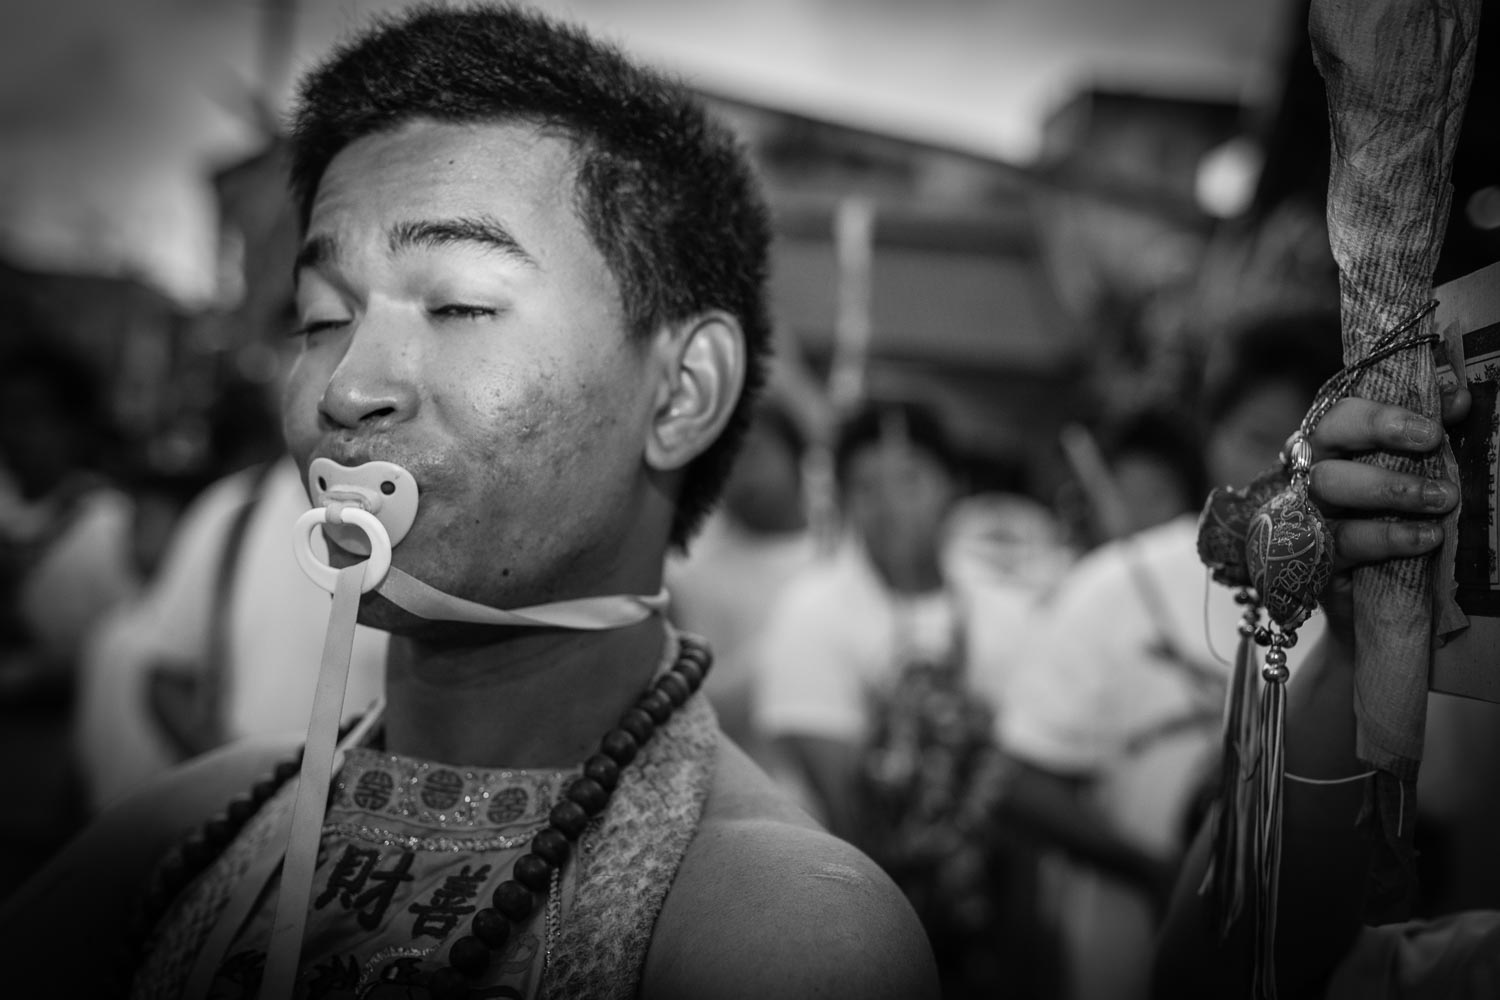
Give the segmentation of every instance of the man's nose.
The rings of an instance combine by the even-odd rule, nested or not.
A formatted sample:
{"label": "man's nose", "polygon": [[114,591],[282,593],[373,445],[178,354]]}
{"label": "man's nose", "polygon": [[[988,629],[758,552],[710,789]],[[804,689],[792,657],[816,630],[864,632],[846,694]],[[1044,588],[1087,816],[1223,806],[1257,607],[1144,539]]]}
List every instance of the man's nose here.
{"label": "man's nose", "polygon": [[409,328],[396,317],[383,315],[372,310],[361,317],[348,333],[343,354],[326,386],[319,405],[319,411],[324,420],[338,428],[353,428],[375,424],[401,422],[411,418],[416,412],[420,398],[417,387],[418,348]]}

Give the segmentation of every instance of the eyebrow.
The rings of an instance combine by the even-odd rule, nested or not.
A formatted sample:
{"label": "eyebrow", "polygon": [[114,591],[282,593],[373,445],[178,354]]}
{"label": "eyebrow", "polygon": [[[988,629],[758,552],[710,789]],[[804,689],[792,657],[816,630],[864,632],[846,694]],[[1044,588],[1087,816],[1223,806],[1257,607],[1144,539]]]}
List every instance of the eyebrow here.
{"label": "eyebrow", "polygon": [[418,220],[399,223],[392,227],[389,237],[389,249],[394,253],[417,248],[435,248],[468,244],[501,254],[527,266],[536,267],[538,262],[499,221],[487,216],[431,220]]}
{"label": "eyebrow", "polygon": [[[511,234],[499,221],[486,216],[411,221],[394,224],[389,233],[388,246],[392,254],[416,248],[434,248],[464,244],[475,245],[487,250],[497,252],[529,267],[539,266],[537,261]],[[339,245],[331,235],[317,235],[306,240],[295,256],[293,278],[295,288],[304,270],[318,268],[337,260],[340,255]]]}
{"label": "eyebrow", "polygon": [[338,255],[337,244],[330,236],[311,236],[301,247],[294,258],[293,278],[294,288],[299,284],[302,272],[307,269],[315,269],[336,259]]}

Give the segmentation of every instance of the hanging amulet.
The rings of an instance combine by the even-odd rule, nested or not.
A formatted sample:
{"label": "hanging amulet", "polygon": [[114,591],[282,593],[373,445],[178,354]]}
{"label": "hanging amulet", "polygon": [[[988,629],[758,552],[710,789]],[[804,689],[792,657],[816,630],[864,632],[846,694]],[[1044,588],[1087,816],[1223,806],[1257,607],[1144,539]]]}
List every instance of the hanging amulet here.
{"label": "hanging amulet", "polygon": [[1297,435],[1290,449],[1291,483],[1262,506],[1251,520],[1247,537],[1246,562],[1250,580],[1272,620],[1286,633],[1298,628],[1318,605],[1318,597],[1331,576],[1333,537],[1321,514],[1307,495],[1312,451],[1304,436]]}
{"label": "hanging amulet", "polygon": [[1212,490],[1200,515],[1198,524],[1197,549],[1200,560],[1208,567],[1215,582],[1232,587],[1252,586],[1246,559],[1246,546],[1250,524],[1258,511],[1265,503],[1289,485],[1290,477],[1282,465],[1263,470],[1246,488],[1218,487]]}

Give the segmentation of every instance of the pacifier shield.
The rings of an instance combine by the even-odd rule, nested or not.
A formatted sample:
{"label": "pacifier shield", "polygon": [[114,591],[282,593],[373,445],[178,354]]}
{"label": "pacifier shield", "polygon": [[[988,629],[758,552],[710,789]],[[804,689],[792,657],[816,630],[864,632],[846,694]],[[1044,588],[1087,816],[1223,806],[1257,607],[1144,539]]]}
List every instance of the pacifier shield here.
{"label": "pacifier shield", "polygon": [[[409,531],[414,520],[418,502],[418,489],[414,477],[401,466],[385,461],[373,461],[350,467],[321,456],[311,462],[308,471],[308,491],[313,507],[343,506],[362,509],[376,516],[388,533],[392,547],[398,544]],[[357,526],[325,523],[323,529],[325,535],[346,551],[359,555],[369,555],[371,551],[367,534]]]}

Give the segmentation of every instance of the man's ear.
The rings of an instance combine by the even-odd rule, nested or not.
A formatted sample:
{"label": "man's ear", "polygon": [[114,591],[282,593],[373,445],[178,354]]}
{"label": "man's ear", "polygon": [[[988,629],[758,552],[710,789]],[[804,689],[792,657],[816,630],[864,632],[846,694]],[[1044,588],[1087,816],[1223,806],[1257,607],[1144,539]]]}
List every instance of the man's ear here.
{"label": "man's ear", "polygon": [[738,320],[725,312],[714,311],[663,332],[657,344],[663,377],[659,385],[650,433],[645,450],[646,463],[655,470],[668,471],[682,468],[707,449],[720,436],[738,401],[745,381],[746,354],[745,339]]}

